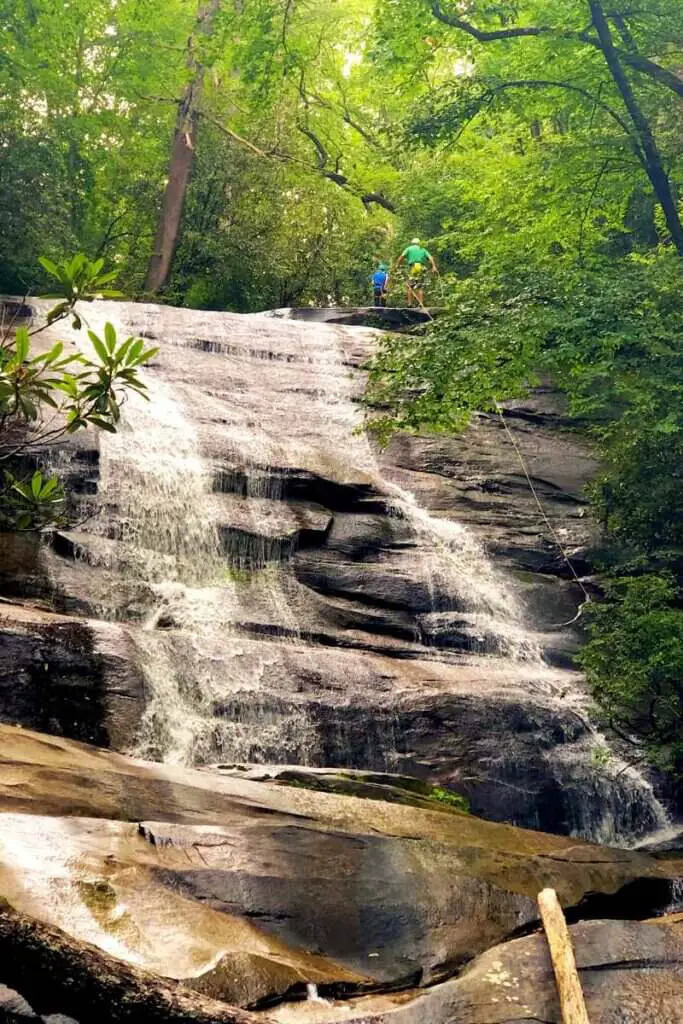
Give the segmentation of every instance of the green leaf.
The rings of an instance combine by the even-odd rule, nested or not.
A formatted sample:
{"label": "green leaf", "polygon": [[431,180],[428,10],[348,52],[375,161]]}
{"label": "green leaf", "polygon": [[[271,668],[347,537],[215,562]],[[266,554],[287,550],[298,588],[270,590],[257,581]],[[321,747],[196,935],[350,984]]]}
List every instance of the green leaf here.
{"label": "green leaf", "polygon": [[109,321],[105,325],[105,339],[107,347],[109,353],[113,353],[116,345],[117,335],[114,327]]}
{"label": "green leaf", "polygon": [[109,352],[100,338],[92,331],[88,331],[88,335],[92,343],[98,357],[105,366],[109,364]]}
{"label": "green leaf", "polygon": [[40,495],[43,484],[42,472],[38,470],[33,474],[31,481],[31,489],[33,497],[37,499]]}
{"label": "green leaf", "polygon": [[58,342],[46,353],[41,354],[37,356],[31,361],[33,364],[42,363],[46,366],[56,361],[62,353],[64,346],[62,342]]}
{"label": "green leaf", "polygon": [[68,277],[73,281],[86,264],[86,256],[82,253],[78,253],[73,258],[69,264],[65,266],[65,271]]}
{"label": "green leaf", "polygon": [[46,257],[39,257],[39,262],[48,273],[55,278],[60,279],[60,274],[56,264],[52,261]]}
{"label": "green leaf", "polygon": [[140,356],[144,347],[144,341],[141,339],[137,339],[132,344],[127,354],[126,365],[129,366],[137,365]]}
{"label": "green leaf", "polygon": [[18,363],[23,363],[26,361],[30,347],[30,340],[27,328],[21,327],[16,331],[15,343],[16,359]]}
{"label": "green leaf", "polygon": [[110,433],[116,433],[116,426],[110,421],[102,417],[95,414],[90,414],[88,417],[88,421],[93,424]]}
{"label": "green leaf", "polygon": [[55,475],[49,478],[42,488],[40,498],[48,498],[59,488],[60,484],[59,478]]}
{"label": "green leaf", "polygon": [[119,271],[113,271],[105,274],[96,278],[96,280],[92,283],[99,289],[100,285],[106,284],[116,279],[119,275]]}
{"label": "green leaf", "polygon": [[27,395],[19,393],[18,402],[25,419],[31,422],[35,421],[38,417],[38,410],[34,402]]}
{"label": "green leaf", "polygon": [[53,386],[54,388],[63,392],[71,398],[76,399],[78,394],[78,387],[76,379],[71,374],[64,374],[62,378],[54,382]]}

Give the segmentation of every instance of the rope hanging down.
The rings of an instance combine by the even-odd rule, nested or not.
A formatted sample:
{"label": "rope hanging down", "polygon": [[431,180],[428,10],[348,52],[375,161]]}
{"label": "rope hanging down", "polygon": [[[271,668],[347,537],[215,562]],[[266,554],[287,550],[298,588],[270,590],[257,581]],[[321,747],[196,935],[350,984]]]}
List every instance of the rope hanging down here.
{"label": "rope hanging down", "polygon": [[577,621],[581,615],[586,604],[591,603],[591,597],[577,573],[572,561],[566,550],[560,537],[546,513],[528,470],[524,456],[509,427],[505,418],[503,409],[496,399],[495,404],[497,412],[507,437],[516,453],[532,495],[542,518],[557,547],[570,571],[572,577],[584,596],[584,600],[573,619],[565,623],[557,624],[557,628],[571,625]]}
{"label": "rope hanging down", "polygon": [[[580,605],[576,614],[572,619],[565,623],[553,624],[552,628],[562,628],[575,624],[581,616],[586,605],[591,603],[591,597],[579,576],[557,532],[549,519],[534,485],[523,454],[507,424],[502,407],[497,400],[494,400],[497,412],[505,432],[518,458],[524,475],[539,512],[563,559],[568,567],[574,582],[578,585],[584,597],[584,601]],[[413,290],[413,295],[417,300],[418,304],[431,322],[435,319]]]}

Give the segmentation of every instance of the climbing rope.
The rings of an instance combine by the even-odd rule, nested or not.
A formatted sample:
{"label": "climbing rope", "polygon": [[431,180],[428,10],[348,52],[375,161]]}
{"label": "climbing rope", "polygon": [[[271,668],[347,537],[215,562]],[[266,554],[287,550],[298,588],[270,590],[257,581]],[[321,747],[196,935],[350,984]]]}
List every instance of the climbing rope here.
{"label": "climbing rope", "polygon": [[581,604],[574,618],[565,623],[557,624],[552,628],[559,628],[574,624],[580,617],[586,604],[591,603],[591,596],[578,575],[571,559],[564,546],[562,541],[547,514],[528,470],[525,458],[507,423],[501,405],[495,399],[495,406],[506,435],[516,453],[526,480],[539,512],[546,526],[571,573],[572,577],[584,596],[584,600]]}
{"label": "climbing rope", "polygon": [[[523,473],[541,517],[546,526],[571,574],[573,580],[579,588],[584,597],[575,616],[566,623],[551,624],[550,628],[562,628],[570,626],[577,622],[581,616],[586,605],[590,604],[592,600],[591,596],[577,573],[572,561],[559,535],[548,516],[530,475],[525,458],[506,421],[503,409],[497,400],[494,400],[496,410],[506,435],[512,446],[520,463]],[[429,320],[434,321],[433,317],[412,289],[412,293],[417,300],[418,304]]]}

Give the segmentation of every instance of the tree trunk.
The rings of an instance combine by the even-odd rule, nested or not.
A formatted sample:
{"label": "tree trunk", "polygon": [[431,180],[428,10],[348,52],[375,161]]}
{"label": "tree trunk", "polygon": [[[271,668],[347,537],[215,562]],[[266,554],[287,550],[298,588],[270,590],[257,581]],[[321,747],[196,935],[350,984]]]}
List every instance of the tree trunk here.
{"label": "tree trunk", "polygon": [[674,245],[681,256],[683,256],[683,228],[669,178],[664,168],[656,142],[648,121],[640,107],[630,83],[622,66],[612,38],[611,30],[600,0],[588,0],[594,26],[600,43],[600,47],[614,82],[621,96],[636,131],[642,151],[643,164],[663,213]]}
{"label": "tree trunk", "polygon": [[[187,66],[193,77],[186,87],[180,105],[170,156],[168,179],[160,213],[155,239],[154,251],[150,259],[145,284],[145,292],[156,293],[163,287],[169,276],[180,231],[186,194],[193,168],[197,134],[198,105],[201,94],[204,66],[195,59],[194,35],[188,42]],[[221,0],[211,0],[199,10],[196,27],[196,34],[207,35],[211,33],[215,16],[219,9]]]}

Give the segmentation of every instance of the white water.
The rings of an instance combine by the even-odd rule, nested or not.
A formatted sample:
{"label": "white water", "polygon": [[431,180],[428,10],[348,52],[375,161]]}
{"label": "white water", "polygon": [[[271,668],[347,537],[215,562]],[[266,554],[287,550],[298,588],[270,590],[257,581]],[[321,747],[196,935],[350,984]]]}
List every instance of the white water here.
{"label": "white water", "polygon": [[[3,896],[11,901],[16,900],[25,912],[78,936],[81,941],[92,943],[110,955],[133,963],[144,964],[144,959],[113,933],[111,920],[105,923],[90,909],[79,890],[80,882],[93,883],[101,881],[100,873],[91,872],[78,836],[72,834],[71,820],[67,818],[3,813],[0,831],[0,876],[3,886]],[[112,829],[113,822],[93,822],[93,832],[101,834]]]}
{"label": "white water", "polygon": [[[359,379],[347,365],[355,347],[366,352],[372,340],[371,332],[277,322],[265,317],[239,317],[166,308],[101,304],[96,309],[96,330],[108,319],[129,318],[120,334],[143,332],[162,347],[155,366],[144,372],[151,402],[133,395],[125,405],[121,432],[101,437],[99,515],[85,527],[91,533],[118,539],[101,557],[112,574],[146,583],[146,621],[129,629],[147,685],[147,707],[133,752],[179,764],[211,761],[316,763],[322,743],[307,707],[330,675],[317,671],[320,659],[335,660],[334,652],[308,643],[302,619],[315,607],[315,593],[297,582],[287,560],[262,564],[264,552],[254,546],[268,522],[279,532],[286,474],[300,473],[366,491],[409,527],[412,542],[393,556],[412,578],[422,578],[432,596],[432,611],[423,618],[427,626],[464,620],[479,666],[490,660],[492,678],[505,678],[550,702],[583,702],[573,691],[567,699],[545,665],[512,583],[492,563],[479,541],[462,524],[428,513],[411,494],[381,473],[374,450],[360,428]],[[667,818],[636,771],[620,782],[615,771],[594,769],[587,749],[583,763],[565,768],[576,783],[576,832],[619,842],[629,835],[630,818],[618,804],[627,788],[635,807],[649,807],[649,827],[662,828]],[[239,505],[240,530],[221,534],[217,525],[226,508],[217,483],[227,473],[244,482],[230,498],[232,516]],[[276,644],[246,636],[244,625],[254,619],[285,634]],[[339,655],[334,683],[340,703],[354,704],[353,684],[345,678],[344,659]],[[383,762],[391,768],[403,739],[391,725],[396,737],[381,736]],[[419,653],[424,662],[444,655],[427,647]],[[381,668],[368,684],[381,697]],[[581,786],[592,791],[582,819]],[[130,617],[125,606],[118,611],[114,593],[111,614]],[[389,699],[386,720],[398,721]],[[577,754],[560,748],[558,758]],[[596,807],[606,807],[597,823]]]}
{"label": "white water", "polygon": [[[248,569],[248,545],[238,543],[225,557],[205,510],[213,481],[188,409],[188,387],[173,390],[150,370],[144,374],[150,390],[149,404],[135,395],[125,409],[125,429],[102,439],[103,524],[110,503],[122,510],[124,548],[137,547],[143,575],[150,581],[158,602],[143,631],[132,633],[149,689],[148,703],[135,753],[183,764],[211,760],[256,760],[261,752],[283,749],[290,759],[306,763],[315,738],[304,707],[286,713],[257,704],[259,666],[244,655],[245,640],[235,632],[247,583],[236,584],[230,572]],[[381,476],[371,445],[359,429],[362,417],[354,400],[358,385],[345,366],[338,330],[317,330],[313,347],[310,328],[288,325],[285,357],[256,375],[255,388],[237,391],[234,419],[228,431],[231,460],[246,470],[246,511],[258,536],[260,501],[277,503],[282,496],[282,481],[272,469],[283,464],[306,465],[344,480],[364,479],[387,498],[391,511],[411,524],[421,569],[434,593],[435,610],[442,607],[445,594],[457,595],[458,608],[471,612],[487,648],[513,660],[540,658],[524,629],[522,611],[506,582],[468,531],[456,523],[435,518],[419,507],[412,495]],[[260,595],[270,606],[271,619],[285,629],[290,642],[299,639],[299,623],[281,571],[259,574]],[[307,366],[305,390],[298,393],[292,422],[282,429],[278,372],[292,364]],[[159,334],[166,319],[173,319],[169,333],[179,338],[178,313],[154,310],[135,320],[144,333]],[[156,571],[159,551],[173,555],[175,572],[161,582]],[[232,342],[212,323],[211,339],[228,349]],[[166,618],[183,634],[164,635],[155,627]],[[245,690],[258,717],[242,712]],[[231,357],[227,372],[244,373],[242,364]],[[228,703],[231,718],[215,710]],[[268,380],[274,375],[276,386],[269,397]],[[260,439],[258,454],[254,451],[254,436]],[[255,356],[248,356],[250,376]],[[305,648],[305,660],[316,657]],[[220,654],[211,654],[219,641]]]}

